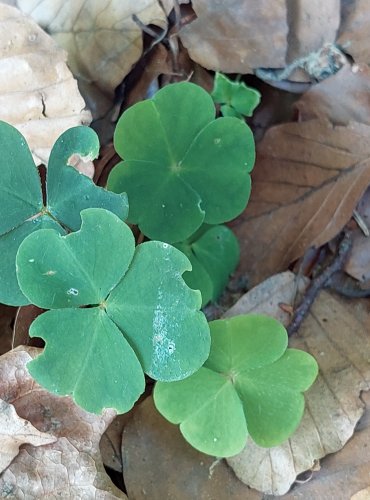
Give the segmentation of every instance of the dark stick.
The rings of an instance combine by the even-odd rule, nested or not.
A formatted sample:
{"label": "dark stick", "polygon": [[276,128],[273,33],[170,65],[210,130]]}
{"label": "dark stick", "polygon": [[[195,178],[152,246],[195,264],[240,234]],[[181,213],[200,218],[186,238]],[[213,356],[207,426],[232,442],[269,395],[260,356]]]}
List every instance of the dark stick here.
{"label": "dark stick", "polygon": [[333,261],[319,276],[312,280],[299,307],[295,311],[292,320],[287,329],[288,335],[289,336],[298,331],[300,326],[310,309],[318,293],[325,285],[332,275],[336,272],[342,269],[346,261],[352,246],[351,232],[345,232],[344,236],[339,246],[338,254]]}

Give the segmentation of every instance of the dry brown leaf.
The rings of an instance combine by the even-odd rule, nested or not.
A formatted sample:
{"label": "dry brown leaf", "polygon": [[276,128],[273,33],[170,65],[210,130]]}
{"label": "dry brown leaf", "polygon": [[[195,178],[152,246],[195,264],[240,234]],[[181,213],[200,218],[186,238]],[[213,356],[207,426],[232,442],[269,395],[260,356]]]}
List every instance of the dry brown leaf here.
{"label": "dry brown leaf", "polygon": [[13,329],[12,326],[13,325],[17,309],[13,307],[0,304],[0,355],[1,355],[10,350],[12,345],[12,333]]}
{"label": "dry brown leaf", "polygon": [[370,89],[370,69],[366,64],[352,65],[348,63],[343,66],[336,74],[311,87],[294,106],[299,110],[300,120],[305,121],[314,118],[329,119],[332,123],[346,125],[351,121],[355,121],[361,123],[370,124],[370,101],[369,97]]}
{"label": "dry brown leaf", "polygon": [[291,317],[279,304],[288,304],[293,306],[304,291],[309,281],[303,277],[296,277],[291,271],[287,271],[271,277],[267,279],[258,286],[253,289],[253,293],[247,293],[242,296],[233,307],[232,307],[222,316],[229,317],[244,314],[246,310],[250,313],[258,313],[262,311],[265,315],[273,316],[282,323],[288,324]]}
{"label": "dry brown leaf", "polygon": [[100,451],[104,465],[118,472],[122,472],[122,457],[121,452],[122,436],[123,430],[128,421],[131,417],[131,412],[120,415],[117,415],[108,427],[104,434],[102,436],[100,443]]}
{"label": "dry brown leaf", "polygon": [[172,499],[177,500],[218,500],[222,499],[233,500],[260,500],[261,496],[258,492],[251,490],[241,482],[237,480],[232,472],[224,462],[198,452],[187,443],[182,436],[177,426],[171,424],[163,418],[155,408],[151,396],[135,408],[133,416],[124,429],[122,445],[124,480],[130,500],[141,500],[146,497],[152,500]]}
{"label": "dry brown leaf", "polygon": [[325,0],[325,3],[320,0],[294,0],[294,2],[287,2],[289,26],[287,62],[290,63],[296,59],[315,51],[316,51],[326,43],[332,43],[335,41],[340,21],[340,0]]}
{"label": "dry brown leaf", "polygon": [[366,488],[370,481],[370,448],[368,445],[370,438],[370,392],[363,393],[362,399],[366,405],[366,412],[360,422],[353,436],[343,449],[336,453],[328,456],[322,460],[320,471],[312,474],[311,480],[304,484],[297,485],[291,492],[284,496],[284,500],[316,499],[361,500],[370,500],[370,488]]}
{"label": "dry brown leaf", "polygon": [[112,410],[107,410],[101,415],[93,415],[77,407],[69,397],[59,397],[49,393],[34,382],[28,373],[26,366],[27,362],[40,353],[40,349],[22,347],[0,356],[0,397],[13,405],[19,416],[31,422],[39,431],[48,433],[57,438],[55,443],[36,448],[30,445],[24,445],[17,456],[9,466],[0,476],[0,496],[7,496],[11,498],[96,498],[110,500],[127,497],[115,487],[105,472],[99,451],[99,441],[103,433],[115,414]]}
{"label": "dry brown leaf", "polygon": [[353,122],[347,126],[334,126],[325,121],[311,120],[306,122],[282,124],[271,128],[257,147],[257,160],[252,177],[252,192],[250,201],[245,212],[234,222],[234,229],[240,241],[243,258],[240,267],[241,271],[247,273],[251,284],[258,283],[268,276],[285,269],[293,261],[302,255],[311,245],[320,246],[335,236],[350,218],[357,203],[370,181],[370,145],[368,139],[370,135],[370,126]]}
{"label": "dry brown leaf", "polygon": [[[370,486],[365,489],[361,490],[355,494],[351,497],[351,500],[369,500],[370,498]],[[369,465],[370,467],[370,464]]]}
{"label": "dry brown leaf", "polygon": [[66,64],[66,54],[36,23],[14,8],[0,3],[0,118],[14,125],[22,132],[29,144],[35,160],[37,164],[46,163],[52,146],[61,133],[72,126],[91,123],[91,114],[84,110],[85,104],[78,91],[77,84]]}
{"label": "dry brown leaf", "polygon": [[347,0],[343,2],[342,13],[342,20],[337,43],[344,48],[345,52],[349,53],[353,57],[355,61],[369,63],[370,59],[369,31],[370,29],[370,12],[368,0]]}
{"label": "dry brown leaf", "polygon": [[[300,426],[291,438],[280,446],[269,449],[260,448],[249,439],[245,449],[238,455],[227,460],[239,478],[248,485],[269,494],[281,495],[287,492],[299,474],[312,468],[319,459],[342,448],[352,435],[355,427],[363,412],[363,404],[359,396],[361,390],[370,390],[370,338],[368,334],[370,327],[370,318],[367,312],[360,314],[352,301],[349,307],[346,302],[323,291],[316,300],[307,318],[303,323],[297,336],[290,340],[290,346],[310,352],[318,361],[320,368],[320,374],[314,385],[306,394],[306,410]],[[249,300],[242,299],[247,306],[238,308],[238,314],[253,312],[273,314],[271,308],[267,303],[266,310],[261,298],[260,288],[263,284],[248,292]],[[295,287],[294,275],[291,275],[291,294]],[[273,316],[279,317],[280,313],[277,307]],[[284,293],[288,294],[288,289],[284,286]],[[280,284],[281,276],[275,278]],[[280,297],[273,297],[277,302]]]}
{"label": "dry brown leaf", "polygon": [[142,73],[137,81],[129,91],[125,101],[125,109],[140,101],[148,97],[148,90],[151,84],[157,80],[159,75],[164,74],[168,74],[173,71],[170,64],[168,51],[163,44],[158,44],[148,54],[143,62],[144,66]]}
{"label": "dry brown leaf", "polygon": [[365,236],[359,230],[353,239],[353,245],[347,262],[345,266],[345,271],[351,276],[357,280],[363,282],[368,282],[370,279],[370,238]]}
{"label": "dry brown leaf", "polygon": [[6,469],[19,452],[20,446],[26,443],[31,444],[36,447],[55,442],[57,437],[38,431],[30,422],[18,416],[15,410],[14,406],[0,399],[0,474]]}
{"label": "dry brown leaf", "polygon": [[19,307],[16,314],[14,324],[12,337],[12,347],[14,348],[20,346],[44,347],[45,343],[41,338],[35,337],[33,338],[29,337],[29,329],[32,323],[38,316],[45,311],[32,304],[28,305]]}
{"label": "dry brown leaf", "polygon": [[17,6],[23,11],[29,15],[53,36],[57,43],[68,52],[68,61],[73,73],[80,83],[80,89],[95,118],[103,116],[112,105],[115,88],[119,85],[140,57],[143,48],[141,27],[132,19],[133,14],[137,16],[142,24],[154,24],[164,29],[166,25],[166,17],[157,0],[137,0],[133,1],[111,0],[102,0],[98,2],[94,0],[17,0]]}
{"label": "dry brown leaf", "polygon": [[[349,257],[345,263],[344,270],[351,276],[361,282],[368,282],[370,279],[370,237],[365,235],[363,231],[359,228],[353,232],[353,245],[351,249]],[[357,207],[357,212],[361,218],[366,227],[370,232],[370,188],[368,188],[362,197]]]}
{"label": "dry brown leaf", "polygon": [[288,32],[286,4],[285,0],[276,0],[272,3],[268,0],[261,0],[253,4],[244,0],[225,0],[221,2],[211,2],[207,0],[193,0],[192,5],[198,18],[181,29],[180,36],[183,43],[188,50],[191,58],[206,68],[231,73],[245,73],[252,72],[253,68],[263,67],[274,68],[285,67],[286,39]]}
{"label": "dry brown leaf", "polygon": [[[327,0],[323,2],[319,0],[296,0],[292,2],[277,0],[271,3],[267,0],[252,3],[245,0],[228,0],[221,2],[210,2],[206,0],[193,0],[192,6],[198,18],[183,27],[180,33],[181,40],[188,49],[192,59],[207,68],[228,73],[249,73],[258,68],[283,68],[288,64],[319,50],[325,44],[335,42],[340,20],[340,0]],[[307,81],[306,73],[295,75],[297,80]]]}

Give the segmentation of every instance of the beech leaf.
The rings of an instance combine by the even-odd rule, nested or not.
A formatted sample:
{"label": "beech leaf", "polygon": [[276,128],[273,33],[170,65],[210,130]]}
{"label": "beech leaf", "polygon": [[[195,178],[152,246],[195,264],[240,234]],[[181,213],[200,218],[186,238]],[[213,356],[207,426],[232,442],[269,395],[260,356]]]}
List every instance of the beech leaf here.
{"label": "beech leaf", "polygon": [[0,119],[12,124],[25,136],[36,164],[47,164],[51,148],[57,139],[65,130],[78,125],[85,125],[91,123],[91,113],[85,109],[85,103],[79,92],[76,81],[66,63],[67,54],[57,44],[36,22],[18,10],[1,2],[0,7]]}
{"label": "beech leaf", "polygon": [[319,247],[337,235],[350,218],[357,203],[370,181],[370,150],[367,138],[370,133],[370,126],[353,122],[345,126],[335,126],[326,120],[310,120],[305,122],[287,123],[270,128],[258,146],[257,162],[253,177],[253,188],[248,208],[238,219],[233,228],[241,244],[241,251],[245,256],[240,267],[241,272],[247,273],[250,283],[255,284],[274,273],[287,268],[290,263],[303,255],[310,246]]}

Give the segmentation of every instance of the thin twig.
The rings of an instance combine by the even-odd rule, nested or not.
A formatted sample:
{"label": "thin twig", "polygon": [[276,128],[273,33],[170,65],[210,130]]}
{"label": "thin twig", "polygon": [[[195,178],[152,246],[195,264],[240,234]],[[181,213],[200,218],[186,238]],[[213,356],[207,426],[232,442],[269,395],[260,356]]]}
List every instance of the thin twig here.
{"label": "thin twig", "polygon": [[331,264],[316,278],[312,280],[311,284],[307,290],[303,299],[299,307],[295,311],[292,320],[287,329],[289,336],[298,331],[300,326],[310,309],[318,293],[325,285],[331,276],[336,272],[342,269],[346,261],[352,246],[351,232],[346,232],[339,246],[338,254]]}
{"label": "thin twig", "polygon": [[167,27],[163,29],[161,33],[159,34],[144,23],[143,23],[135,13],[131,17],[132,19],[138,26],[141,30],[153,38],[153,40],[149,47],[145,50],[143,55],[145,55],[152,50],[154,46],[163,41],[166,36],[168,31]]}

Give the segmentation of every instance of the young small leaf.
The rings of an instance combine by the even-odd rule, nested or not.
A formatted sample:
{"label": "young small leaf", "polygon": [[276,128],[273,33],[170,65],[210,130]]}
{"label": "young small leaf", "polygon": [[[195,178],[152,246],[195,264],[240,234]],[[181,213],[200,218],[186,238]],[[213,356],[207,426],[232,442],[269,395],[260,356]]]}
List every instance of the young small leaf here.
{"label": "young small leaf", "polygon": [[[201,305],[200,294],[187,287],[181,275],[190,268],[188,260],[181,252],[165,243],[155,242],[144,243],[136,248],[131,230],[114,213],[95,208],[81,211],[82,225],[79,231],[63,236],[52,230],[46,229],[30,234],[20,245],[17,256],[17,276],[22,291],[31,302],[40,307],[54,309],[38,317],[31,329],[31,333],[46,340],[45,353],[32,362],[32,373],[40,384],[59,394],[72,394],[80,405],[90,411],[99,411],[108,405],[114,406],[118,411],[126,411],[140,395],[139,384],[144,372],[156,379],[168,381],[181,379],[195,372],[204,362],[209,354],[210,340],[208,323],[199,309]],[[124,386],[114,378],[104,379],[107,395],[97,381],[105,370],[110,374],[110,356],[117,372],[118,381],[128,378]],[[94,396],[88,394],[89,389],[84,377],[91,372],[97,386]],[[120,397],[114,383],[119,383],[122,390],[128,385],[134,391]],[[123,336],[125,342],[117,340],[117,331]],[[100,344],[103,352],[95,356]],[[137,365],[140,365],[141,375],[137,376]],[[81,306],[90,306],[83,309],[73,309]],[[79,359],[84,361],[82,368]],[[64,371],[61,375],[65,357]]]}
{"label": "young small leaf", "polygon": [[258,445],[268,447],[278,445],[289,437],[297,427],[303,414],[304,406],[303,392],[308,389],[317,376],[317,364],[313,357],[302,351],[287,348],[287,334],[283,326],[274,319],[258,315],[244,315],[225,320],[218,320],[210,323],[212,344],[210,355],[203,367],[186,380],[169,383],[159,382],[155,385],[154,398],[157,408],[169,421],[180,425],[180,429],[187,441],[198,450],[211,455],[226,457],[239,453],[245,445],[248,433]]}
{"label": "young small leaf", "polygon": [[206,305],[209,301],[213,301],[218,299],[227,284],[230,274],[234,271],[238,263],[240,254],[238,240],[230,229],[225,226],[216,226],[208,228],[197,237],[192,238],[185,242],[174,245],[179,249],[188,257],[192,265],[192,271],[184,274],[184,279],[190,288],[199,289],[202,295],[202,306]]}
{"label": "young small leaf", "polygon": [[214,87],[211,95],[215,103],[221,104],[221,112],[223,116],[242,118],[245,116],[252,117],[253,112],[260,102],[261,96],[257,90],[247,86],[244,82],[232,81],[224,75],[217,72],[214,81]]}
{"label": "young small leaf", "polygon": [[88,207],[101,207],[109,209],[121,218],[126,218],[128,210],[127,196],[109,192],[93,184],[91,180],[69,165],[69,159],[74,154],[92,157],[97,156],[99,145],[95,131],[86,127],[75,127],[65,132],[57,141],[52,150],[47,171],[47,204],[43,207],[42,189],[39,175],[24,137],[12,126],[0,120],[0,141],[2,176],[0,191],[0,204],[2,208],[2,217],[0,223],[0,250],[3,257],[0,262],[0,302],[11,305],[24,305],[30,303],[20,290],[16,277],[15,261],[18,248],[25,237],[41,228],[54,228],[61,234],[65,233],[64,227],[75,230],[79,228],[81,222],[80,211]]}
{"label": "young small leaf", "polygon": [[244,210],[250,194],[250,174],[255,158],[253,135],[246,124],[233,118],[222,118],[215,120],[215,111],[212,99],[206,91],[191,83],[184,82],[169,85],[158,91],[152,99],[136,104],[124,113],[117,124],[114,139],[115,149],[124,160],[113,169],[108,180],[108,187],[117,193],[126,191],[130,199],[129,221],[139,225],[142,232],[152,239],[159,239],[172,243],[185,240],[199,228],[202,223],[216,224],[232,219]]}

